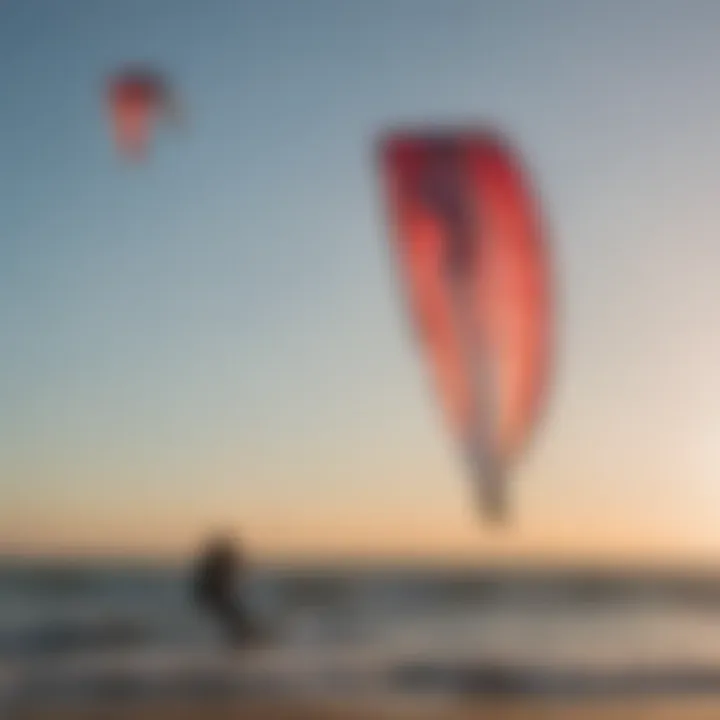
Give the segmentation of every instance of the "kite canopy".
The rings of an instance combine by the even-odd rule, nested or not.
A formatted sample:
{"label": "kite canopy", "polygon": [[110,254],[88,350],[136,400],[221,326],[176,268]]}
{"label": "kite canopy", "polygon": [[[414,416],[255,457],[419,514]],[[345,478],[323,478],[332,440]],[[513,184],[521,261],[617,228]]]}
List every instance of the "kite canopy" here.
{"label": "kite canopy", "polygon": [[487,514],[502,515],[502,488],[506,470],[522,452],[536,424],[548,384],[551,326],[549,263],[539,210],[525,175],[509,145],[495,133],[483,130],[394,132],[384,137],[380,146],[381,164],[388,195],[394,250],[420,346],[429,363],[442,406],[452,430],[484,485]]}
{"label": "kite canopy", "polygon": [[127,157],[136,160],[144,159],[157,121],[174,113],[172,98],[168,83],[157,73],[142,69],[134,69],[120,72],[110,79],[108,86],[108,100],[116,145],[119,151]]}

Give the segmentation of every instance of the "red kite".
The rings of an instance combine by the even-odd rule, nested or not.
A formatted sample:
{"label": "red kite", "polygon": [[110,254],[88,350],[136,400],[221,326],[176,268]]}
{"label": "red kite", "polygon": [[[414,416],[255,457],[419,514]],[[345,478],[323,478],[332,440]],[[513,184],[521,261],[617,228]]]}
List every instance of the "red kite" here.
{"label": "red kite", "polygon": [[548,255],[539,209],[517,157],[498,135],[480,129],[454,132],[395,132],[385,137],[380,148],[382,169],[387,188],[394,249],[420,345],[428,359],[443,409],[478,479],[486,516],[498,519],[504,517],[507,469],[522,451],[538,419],[548,382],[551,339],[551,296]]}
{"label": "red kite", "polygon": [[148,70],[137,69],[124,71],[110,79],[108,90],[108,99],[116,144],[121,153],[134,160],[145,159],[156,121],[162,118],[175,117],[176,113],[175,103],[168,85],[161,76]]}

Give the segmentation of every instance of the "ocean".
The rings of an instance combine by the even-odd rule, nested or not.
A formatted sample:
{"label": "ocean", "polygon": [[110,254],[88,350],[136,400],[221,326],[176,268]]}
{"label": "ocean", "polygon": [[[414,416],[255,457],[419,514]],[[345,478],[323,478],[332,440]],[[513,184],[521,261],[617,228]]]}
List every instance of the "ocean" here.
{"label": "ocean", "polygon": [[254,694],[433,696],[464,694],[538,694],[607,696],[621,694],[720,694],[720,575],[673,571],[524,568],[458,568],[418,566],[256,567],[248,594],[255,614],[275,629],[276,637],[268,646],[242,651],[227,648],[216,626],[193,605],[187,568],[114,562],[77,563],[10,561],[0,563],[0,709],[38,703],[137,697]]}

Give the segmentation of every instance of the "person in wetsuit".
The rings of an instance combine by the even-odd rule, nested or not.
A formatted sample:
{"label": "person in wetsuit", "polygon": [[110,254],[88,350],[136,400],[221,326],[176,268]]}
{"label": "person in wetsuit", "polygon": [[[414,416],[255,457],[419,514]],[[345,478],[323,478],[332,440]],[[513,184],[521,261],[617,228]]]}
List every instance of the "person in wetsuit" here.
{"label": "person in wetsuit", "polygon": [[244,599],[244,585],[247,568],[245,557],[241,550],[229,539],[219,538],[210,542],[202,553],[196,567],[193,579],[193,594],[195,600],[201,608],[216,619],[231,644],[238,645],[250,642],[255,637],[255,628]]}

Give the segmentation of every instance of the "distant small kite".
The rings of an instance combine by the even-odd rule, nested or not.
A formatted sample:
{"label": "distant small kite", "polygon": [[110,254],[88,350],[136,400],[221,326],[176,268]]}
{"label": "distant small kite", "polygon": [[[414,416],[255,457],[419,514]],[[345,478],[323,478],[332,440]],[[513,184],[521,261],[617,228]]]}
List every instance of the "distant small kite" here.
{"label": "distant small kite", "polygon": [[177,102],[167,81],[158,73],[141,68],[123,70],[109,79],[107,90],[107,96],[116,146],[121,153],[132,160],[143,160],[147,155],[148,149],[157,121],[163,119],[177,122],[179,118]]}

